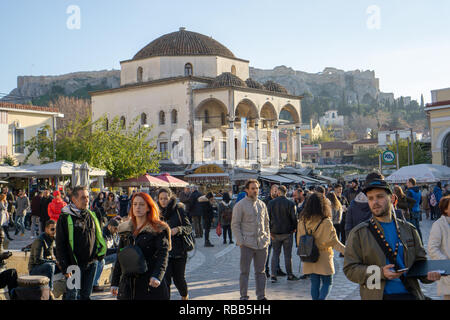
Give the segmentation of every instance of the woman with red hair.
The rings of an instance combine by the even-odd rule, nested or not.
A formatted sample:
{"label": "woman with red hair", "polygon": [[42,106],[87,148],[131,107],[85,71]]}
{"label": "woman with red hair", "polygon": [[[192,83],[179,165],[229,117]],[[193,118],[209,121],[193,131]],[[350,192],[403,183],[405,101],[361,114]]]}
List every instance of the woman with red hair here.
{"label": "woman with red hair", "polygon": [[142,191],[134,195],[131,201],[131,208],[128,215],[129,219],[125,222],[120,224],[118,230],[120,238],[118,253],[124,248],[128,246],[137,246],[141,249],[147,265],[147,273],[129,275],[123,273],[118,259],[116,262],[113,271],[111,285],[111,293],[120,300],[162,300],[170,298],[167,284],[164,279],[165,272],[168,264],[169,252],[171,249],[171,236],[169,226],[164,222],[160,220],[160,215],[158,207],[150,196]]}

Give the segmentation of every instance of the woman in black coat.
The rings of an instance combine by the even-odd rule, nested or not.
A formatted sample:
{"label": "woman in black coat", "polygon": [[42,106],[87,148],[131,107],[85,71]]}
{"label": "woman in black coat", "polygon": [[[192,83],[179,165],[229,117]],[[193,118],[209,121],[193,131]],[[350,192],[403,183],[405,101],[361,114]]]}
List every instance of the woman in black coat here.
{"label": "woman in black coat", "polygon": [[192,227],[181,204],[177,204],[177,200],[171,193],[170,189],[162,188],[158,192],[157,197],[158,201],[157,201],[161,214],[161,219],[167,223],[171,229],[171,233],[172,249],[169,254],[169,260],[165,278],[169,288],[169,294],[170,292],[170,286],[173,278],[174,283],[184,301],[188,299],[188,289],[185,277],[185,271],[187,259],[187,251],[184,246],[183,237],[191,233],[192,231]]}
{"label": "woman in black coat", "polygon": [[141,249],[146,261],[148,271],[142,274],[134,275],[129,275],[122,273],[122,267],[119,261],[119,257],[114,266],[111,284],[111,293],[116,296],[120,300],[168,300],[170,297],[168,287],[164,279],[171,247],[171,240],[170,229],[168,225],[160,220],[160,215],[157,206],[148,194],[140,192],[135,194],[132,199],[132,204],[129,215],[129,220],[119,225],[119,232],[120,240],[118,250],[118,257],[120,254],[121,249],[130,245],[137,245]]}

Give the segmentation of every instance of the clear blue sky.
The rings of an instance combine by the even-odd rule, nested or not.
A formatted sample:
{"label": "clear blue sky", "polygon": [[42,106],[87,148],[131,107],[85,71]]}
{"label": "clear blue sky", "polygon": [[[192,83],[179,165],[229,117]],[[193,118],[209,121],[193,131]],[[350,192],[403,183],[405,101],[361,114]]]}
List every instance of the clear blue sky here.
{"label": "clear blue sky", "polygon": [[[430,90],[450,87],[450,0],[423,1],[387,0],[310,1],[298,0],[228,0],[224,1],[206,0],[169,0],[163,1],[145,0],[38,0],[1,0],[0,8],[0,92],[8,92],[16,87],[16,76],[21,75],[56,75],[79,71],[120,69],[119,61],[129,59],[139,50],[154,39],[164,34],[177,31],[181,25],[189,30],[211,36],[229,48],[237,57],[249,60],[252,67],[268,69],[281,65],[312,73],[320,72],[326,67],[334,67],[346,70],[374,70],[380,81],[380,89],[385,92],[394,92],[396,97],[403,95],[418,99],[423,92],[426,103],[430,101]],[[77,5],[80,9],[80,29],[70,30],[65,24],[71,15],[65,12],[70,5]],[[366,12],[371,5],[376,5],[376,11]]]}

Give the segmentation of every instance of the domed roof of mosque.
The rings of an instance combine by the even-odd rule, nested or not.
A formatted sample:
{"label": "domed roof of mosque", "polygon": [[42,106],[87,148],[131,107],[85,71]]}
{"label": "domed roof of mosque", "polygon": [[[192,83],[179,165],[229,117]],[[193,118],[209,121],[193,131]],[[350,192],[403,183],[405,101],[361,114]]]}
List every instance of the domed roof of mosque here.
{"label": "domed roof of mosque", "polygon": [[272,81],[269,80],[264,83],[264,86],[267,90],[277,92],[288,94],[288,92],[286,88],[279,84],[273,81]]}
{"label": "domed roof of mosque", "polygon": [[239,87],[247,87],[247,84],[241,79],[235,75],[229,72],[225,72],[215,78],[211,85],[213,88],[230,86]]}
{"label": "domed roof of mosque", "polygon": [[166,34],[152,41],[138,52],[132,59],[140,59],[158,56],[167,56],[214,55],[232,58],[236,58],[230,50],[220,43],[212,38],[195,32],[187,31],[183,28],[180,28],[179,31]]}
{"label": "domed roof of mosque", "polygon": [[257,81],[252,79],[253,78],[248,78],[245,82],[249,88],[261,89],[265,90],[264,89],[263,85],[258,82]]}

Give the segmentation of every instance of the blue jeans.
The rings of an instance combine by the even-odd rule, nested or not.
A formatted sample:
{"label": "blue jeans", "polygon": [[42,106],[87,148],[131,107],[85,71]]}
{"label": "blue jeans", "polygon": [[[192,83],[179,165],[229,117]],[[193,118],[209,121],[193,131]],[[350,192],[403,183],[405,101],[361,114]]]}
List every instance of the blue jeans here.
{"label": "blue jeans", "polygon": [[24,216],[17,214],[16,217],[15,221],[16,229],[16,235],[19,231],[20,229],[21,233],[25,233],[24,218]]}
{"label": "blue jeans", "polygon": [[421,213],[419,212],[412,212],[411,215],[411,219],[407,220],[409,222],[415,226],[418,232],[420,238],[423,243],[422,235],[419,222],[419,217],[420,219]]}
{"label": "blue jeans", "polygon": [[30,275],[40,275],[48,277],[50,279],[49,286],[50,290],[53,290],[53,282],[55,271],[55,263],[53,262],[46,262],[44,263],[36,266],[30,271]]}
{"label": "blue jeans", "polygon": [[112,254],[105,256],[105,258],[98,262],[96,273],[94,280],[94,286],[98,286],[99,284],[99,280],[100,278],[105,264],[114,263],[116,260],[117,254],[115,253],[113,254]]}
{"label": "blue jeans", "polygon": [[[310,275],[311,283],[311,295],[313,300],[325,300],[327,297],[331,289],[332,285],[332,275],[326,275],[312,274]],[[322,281],[322,288],[320,285],[320,281]]]}
{"label": "blue jeans", "polygon": [[90,300],[90,296],[92,292],[95,277],[97,268],[98,261],[97,260],[85,267],[80,267],[81,275],[81,282],[80,280],[81,289],[77,290],[78,289],[66,289],[66,293],[64,295],[63,300]]}

